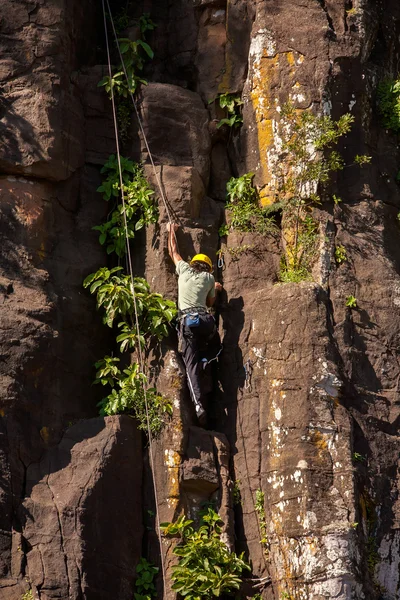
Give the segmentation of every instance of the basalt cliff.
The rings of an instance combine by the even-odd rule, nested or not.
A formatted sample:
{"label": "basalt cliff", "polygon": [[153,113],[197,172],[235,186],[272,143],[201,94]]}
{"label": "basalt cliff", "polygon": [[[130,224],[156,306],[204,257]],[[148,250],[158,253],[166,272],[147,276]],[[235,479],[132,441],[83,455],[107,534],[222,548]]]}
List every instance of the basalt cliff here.
{"label": "basalt cliff", "polygon": [[[363,169],[342,169],[331,184],[338,203],[328,199],[316,207],[320,240],[310,281],[279,284],[283,237],[232,231],[223,243],[225,266],[214,273],[224,287],[215,310],[224,347],[219,363],[218,390],[208,408],[208,428],[199,427],[188,394],[174,331],[148,358],[148,369],[159,390],[173,401],[173,416],[153,446],[157,501],[161,521],[171,521],[183,513],[193,517],[203,501],[213,500],[224,520],[226,542],[251,561],[253,578],[263,585],[244,584],[236,597],[251,598],[258,592],[264,600],[394,600],[400,598],[400,360],[400,190],[397,178],[400,162],[397,134],[382,126],[377,106],[377,86],[384,77],[398,77],[400,56],[400,6],[397,0],[147,0],[129,3],[132,19],[149,12],[157,27],[148,37],[155,57],[145,65],[145,80],[136,97],[147,139],[166,198],[181,227],[176,236],[184,259],[202,250],[217,262],[227,180],[252,171],[262,205],[272,203],[275,166],[281,161],[279,127],[284,103],[337,119],[346,112],[355,116],[351,131],[339,143],[345,160],[357,154],[373,157]],[[155,501],[146,438],[129,415],[98,417],[99,386],[92,386],[95,362],[112,349],[113,340],[82,281],[108,261],[94,228],[109,210],[98,191],[101,167],[116,148],[110,100],[98,83],[107,72],[102,6],[99,0],[3,0],[0,7],[0,598],[4,600],[132,600],[139,557],[158,565],[161,552],[166,562],[165,588],[159,576],[157,598],[176,599],[171,587],[172,540],[158,541],[154,524]],[[161,200],[159,222],[139,232],[132,244],[135,273],[146,278],[153,290],[176,300],[176,276],[167,252],[166,211]],[[150,181],[159,196],[144,139],[132,109],[129,133],[123,143],[123,155],[144,163]],[[234,130],[216,125],[222,116],[209,101],[226,92],[241,96],[243,124]],[[267,543],[262,544],[256,494],[263,493]],[[110,8],[117,16],[127,3],[113,0]],[[346,248],[346,261],[335,261],[336,247]],[[355,309],[345,305],[350,295],[357,299]],[[238,255],[228,249],[252,247]]]}

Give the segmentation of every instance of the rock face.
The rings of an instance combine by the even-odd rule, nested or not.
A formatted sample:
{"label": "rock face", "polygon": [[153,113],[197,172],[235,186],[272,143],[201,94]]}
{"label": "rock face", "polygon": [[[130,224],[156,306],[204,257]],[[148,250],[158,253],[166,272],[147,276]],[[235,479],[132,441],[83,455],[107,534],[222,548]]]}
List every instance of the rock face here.
{"label": "rock face", "polygon": [[[342,203],[325,202],[318,208],[322,243],[311,282],[276,285],[282,248],[280,236],[232,233],[223,244],[226,268],[215,272],[225,286],[216,310],[225,348],[219,364],[219,385],[209,406],[209,431],[197,427],[174,337],[148,357],[149,370],[159,390],[174,400],[174,418],[152,448],[156,490],[150,475],[149,451],[130,417],[96,418],[97,391],[91,387],[93,363],[113,347],[91,300],[82,288],[82,279],[107,261],[91,228],[101,221],[107,208],[96,193],[102,165],[115,148],[109,101],[97,84],[105,72],[103,63],[100,6],[93,2],[6,0],[0,8],[1,59],[0,64],[0,373],[0,596],[6,600],[18,600],[31,588],[36,599],[132,599],[136,565],[142,554],[158,564],[160,548],[151,517],[156,492],[160,521],[174,520],[182,512],[196,517],[201,501],[215,501],[225,522],[225,541],[252,560],[253,578],[265,577],[262,598],[389,600],[399,599],[399,401],[400,281],[398,155],[397,138],[381,127],[376,106],[376,87],[384,72],[396,77],[400,55],[400,9],[397,2],[326,0],[263,2],[252,0],[208,0],[137,3],[135,17],[148,11],[159,26],[150,39],[156,58],[147,68],[148,83],[138,94],[138,106],[171,214],[182,226],[178,233],[179,250],[185,258],[201,250],[216,259],[226,183],[230,176],[253,171],[263,204],[273,202],[276,166],[282,159],[279,126],[283,104],[290,99],[297,108],[338,116],[351,111],[356,121],[340,150],[349,164],[356,153],[372,155],[371,165],[362,171],[349,167],[338,175],[333,185]],[[160,222],[138,236],[133,245],[135,272],[146,277],[153,289],[176,299],[176,283],[166,247],[167,210],[160,201]],[[222,114],[209,100],[226,91],[242,95],[244,125],[234,133],[215,127]],[[157,182],[134,117],[124,153],[144,162],[149,180]],[[161,548],[167,569],[164,595],[159,581],[158,597],[175,598],[171,588],[172,543],[164,541]],[[347,261],[336,265],[333,252],[338,244],[346,247]],[[264,497],[266,536],[255,505]],[[344,306],[349,294],[358,298],[355,311]],[[251,249],[235,257],[235,249],[245,246]],[[116,13],[120,2],[110,3]]]}

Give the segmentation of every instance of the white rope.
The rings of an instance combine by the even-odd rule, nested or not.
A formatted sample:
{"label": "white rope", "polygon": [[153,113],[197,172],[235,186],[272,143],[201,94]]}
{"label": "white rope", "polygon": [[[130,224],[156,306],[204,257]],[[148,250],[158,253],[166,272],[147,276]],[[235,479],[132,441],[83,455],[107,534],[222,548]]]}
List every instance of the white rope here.
{"label": "white rope", "polygon": [[[112,75],[110,54],[106,19],[105,0],[102,0],[104,27],[107,52],[108,67],[110,80],[110,86],[116,146],[122,201],[126,248],[131,285],[131,291],[134,301],[135,323],[138,342],[138,353],[141,372],[144,373],[144,362],[140,339],[140,330],[138,316],[137,301],[134,287],[132,261],[130,250],[125,205],[124,185],[122,175],[121,161],[119,144],[117,119],[112,81]],[[165,567],[162,546],[162,539],[160,525],[157,484],[155,478],[155,471],[153,455],[153,442],[151,432],[146,389],[143,381],[144,396],[147,426],[149,441],[149,449],[150,463],[155,500],[157,531],[160,548],[160,556],[163,584],[163,595],[166,591]],[[107,6],[110,11],[109,4],[107,0]],[[112,25],[115,33],[114,24]],[[112,19],[110,12],[110,18]]]}

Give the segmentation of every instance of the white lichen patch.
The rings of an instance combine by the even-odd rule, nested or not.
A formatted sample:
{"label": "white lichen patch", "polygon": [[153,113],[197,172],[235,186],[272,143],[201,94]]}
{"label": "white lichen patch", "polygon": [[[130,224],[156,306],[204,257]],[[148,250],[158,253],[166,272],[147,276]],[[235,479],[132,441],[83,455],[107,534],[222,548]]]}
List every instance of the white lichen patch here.
{"label": "white lichen patch", "polygon": [[308,468],[308,464],[307,461],[303,460],[300,460],[296,465],[298,469],[306,469]]}
{"label": "white lichen patch", "polygon": [[273,38],[272,32],[265,28],[259,30],[252,36],[251,43],[249,53],[250,57],[256,60],[260,60],[263,56],[270,57],[275,56],[276,52],[276,44]]}

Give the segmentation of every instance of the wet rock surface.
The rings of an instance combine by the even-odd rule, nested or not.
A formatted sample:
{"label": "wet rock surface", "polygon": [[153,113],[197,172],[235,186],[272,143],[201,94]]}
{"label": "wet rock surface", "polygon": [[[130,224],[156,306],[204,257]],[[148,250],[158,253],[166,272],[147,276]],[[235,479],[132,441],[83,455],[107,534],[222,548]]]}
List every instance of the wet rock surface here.
{"label": "wet rock surface", "polygon": [[[276,285],[282,250],[280,236],[231,233],[223,243],[225,270],[215,272],[225,287],[216,309],[225,349],[219,364],[219,384],[209,408],[209,432],[197,426],[174,336],[147,358],[152,380],[173,402],[174,418],[152,448],[160,521],[172,520],[184,512],[195,515],[201,501],[215,499],[226,525],[226,542],[247,553],[256,577],[271,576],[272,583],[261,590],[263,598],[394,600],[399,597],[399,325],[399,189],[395,179],[400,163],[396,137],[380,127],[376,109],[376,85],[384,69],[397,76],[399,60],[399,7],[397,2],[313,2],[176,1],[168,5],[158,0],[137,5],[138,15],[149,10],[158,27],[151,40],[156,59],[146,69],[150,83],[140,91],[139,106],[170,211],[181,226],[177,237],[184,259],[201,250],[216,260],[226,180],[252,170],[264,204],[272,202],[275,166],[280,159],[278,125],[282,105],[290,98],[300,110],[310,107],[337,117],[349,110],[357,120],[341,149],[348,163],[356,153],[373,156],[366,170],[345,169],[334,182],[341,204],[320,206],[322,252],[313,272],[314,282]],[[109,351],[110,342],[92,301],[82,289],[82,278],[106,262],[92,227],[101,221],[107,209],[97,193],[100,166],[115,149],[110,106],[98,83],[106,69],[96,64],[98,10],[93,2],[5,1],[0,9],[1,60],[0,167],[0,467],[0,597],[16,600],[31,586],[40,600],[97,598],[127,600],[133,596],[134,567],[142,553],[157,563],[161,550],[148,511],[155,511],[148,451],[130,418],[95,419],[98,394],[91,386],[94,362]],[[135,273],[145,275],[154,290],[176,298],[176,280],[166,250],[166,210],[160,201],[160,220],[134,241]],[[242,93],[244,125],[237,133],[216,128],[216,107],[207,102],[222,92]],[[134,117],[128,154],[144,161],[150,181],[156,182]],[[256,505],[258,491],[264,492],[267,533],[264,545]],[[169,580],[173,543],[162,542],[167,569],[166,598],[175,598]],[[335,264],[334,247],[340,243],[346,248],[348,261]],[[344,306],[350,293],[358,299],[355,311]],[[237,258],[233,249],[246,245],[250,248]],[[233,506],[233,484],[241,491]]]}

